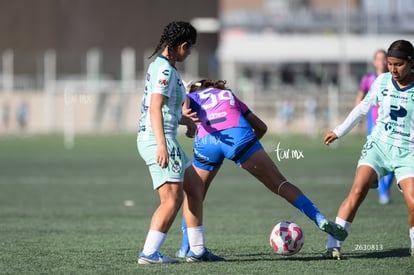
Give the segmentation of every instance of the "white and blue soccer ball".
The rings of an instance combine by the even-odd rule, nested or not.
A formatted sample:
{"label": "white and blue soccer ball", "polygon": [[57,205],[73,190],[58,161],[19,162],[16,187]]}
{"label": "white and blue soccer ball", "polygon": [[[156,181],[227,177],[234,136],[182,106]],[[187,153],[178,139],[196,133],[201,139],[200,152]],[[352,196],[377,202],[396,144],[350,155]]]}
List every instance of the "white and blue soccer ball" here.
{"label": "white and blue soccer ball", "polygon": [[300,251],[304,244],[304,234],[302,230],[299,225],[293,222],[288,221],[284,221],[279,223],[274,226],[270,233],[270,243],[271,247],[275,250],[277,254],[286,256],[290,256],[295,254]]}

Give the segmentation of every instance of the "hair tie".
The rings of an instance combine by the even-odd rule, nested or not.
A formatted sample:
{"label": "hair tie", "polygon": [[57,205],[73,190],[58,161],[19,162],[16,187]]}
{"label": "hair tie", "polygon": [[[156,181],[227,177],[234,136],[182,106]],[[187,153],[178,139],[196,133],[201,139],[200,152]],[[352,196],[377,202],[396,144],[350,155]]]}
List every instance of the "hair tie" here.
{"label": "hair tie", "polygon": [[412,60],[412,55],[408,54],[405,52],[397,50],[389,50],[387,54],[388,57],[393,57],[405,60]]}

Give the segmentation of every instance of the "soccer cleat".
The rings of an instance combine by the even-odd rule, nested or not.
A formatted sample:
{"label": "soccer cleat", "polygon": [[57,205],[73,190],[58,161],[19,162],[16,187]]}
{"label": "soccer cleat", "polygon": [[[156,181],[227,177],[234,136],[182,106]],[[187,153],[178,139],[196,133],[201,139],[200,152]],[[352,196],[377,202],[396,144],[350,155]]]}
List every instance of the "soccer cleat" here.
{"label": "soccer cleat", "polygon": [[326,220],[322,221],[319,227],[321,230],[329,234],[339,241],[344,241],[348,235],[348,232],[340,225],[330,221]]}
{"label": "soccer cleat", "polygon": [[336,247],[332,248],[327,248],[327,249],[322,255],[323,258],[326,259],[332,259],[341,260],[341,256],[342,256],[340,251],[340,247]]}
{"label": "soccer cleat", "polygon": [[138,264],[169,264],[178,263],[179,261],[175,259],[171,258],[161,255],[161,253],[157,251],[150,255],[145,255],[145,254],[141,252],[139,255],[138,260]]}
{"label": "soccer cleat", "polygon": [[186,258],[187,255],[189,251],[189,247],[181,247],[180,249],[176,251],[175,256],[179,258]]}
{"label": "soccer cleat", "polygon": [[189,262],[196,262],[207,261],[214,262],[221,261],[225,261],[225,259],[212,253],[206,248],[204,248],[204,252],[198,255],[194,254],[191,250],[189,251],[186,257],[186,261]]}
{"label": "soccer cleat", "polygon": [[385,205],[390,204],[391,200],[390,196],[388,195],[381,195],[379,198],[379,202],[381,205]]}

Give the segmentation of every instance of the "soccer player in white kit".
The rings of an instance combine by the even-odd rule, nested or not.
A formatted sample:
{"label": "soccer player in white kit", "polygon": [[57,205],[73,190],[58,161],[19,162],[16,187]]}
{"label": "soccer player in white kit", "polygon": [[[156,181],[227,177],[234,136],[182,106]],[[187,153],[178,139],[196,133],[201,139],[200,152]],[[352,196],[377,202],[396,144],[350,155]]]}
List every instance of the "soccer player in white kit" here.
{"label": "soccer player in white kit", "polygon": [[[348,230],[355,217],[357,210],[365,198],[371,186],[375,184],[379,178],[394,171],[398,186],[403,193],[408,211],[408,221],[411,243],[410,254],[414,257],[414,111],[414,73],[412,69],[414,65],[414,49],[411,43],[405,40],[397,40],[391,44],[387,52],[387,61],[389,72],[379,75],[371,87],[370,91],[361,103],[356,106],[347,117],[344,122],[325,135],[324,142],[328,145],[346,134],[366,115],[372,106],[379,105],[378,118],[372,133],[367,137],[367,141],[362,150],[355,177],[350,192],[341,205],[337,213],[336,222]],[[324,258],[341,259],[341,247],[342,243],[331,236],[328,236]]]}
{"label": "soccer player in white kit", "polygon": [[[188,22],[175,21],[165,27],[159,43],[155,50],[153,56],[161,50],[162,51],[149,66],[146,77],[145,90],[142,102],[140,123],[137,138],[137,145],[139,153],[148,166],[153,183],[153,187],[159,194],[160,204],[153,214],[144,246],[138,257],[138,264],[154,264],[177,263],[178,260],[162,255],[160,249],[183,201],[183,190],[187,193],[184,209],[184,215],[189,225],[188,231],[190,245],[194,253],[194,261],[215,261],[223,259],[208,251],[204,246],[204,232],[202,224],[202,209],[201,186],[196,177],[192,177],[195,173],[184,151],[177,140],[177,129],[179,124],[187,125],[187,136],[195,135],[196,126],[190,118],[182,115],[182,107],[186,95],[184,85],[175,66],[176,62],[182,62],[190,55],[192,46],[196,43],[197,33],[194,27]],[[183,184],[185,178],[190,182]]]}

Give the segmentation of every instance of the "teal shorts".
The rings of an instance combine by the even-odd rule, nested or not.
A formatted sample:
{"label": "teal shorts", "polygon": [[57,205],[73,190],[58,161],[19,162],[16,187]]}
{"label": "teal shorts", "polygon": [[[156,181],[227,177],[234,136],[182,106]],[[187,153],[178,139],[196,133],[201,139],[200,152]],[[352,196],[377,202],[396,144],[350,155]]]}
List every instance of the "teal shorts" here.
{"label": "teal shorts", "polygon": [[151,176],[153,183],[153,188],[157,189],[167,182],[172,182],[183,183],[184,177],[185,169],[189,167],[191,163],[186,155],[184,151],[176,139],[168,138],[166,140],[167,146],[167,150],[169,154],[169,160],[167,168],[161,168],[156,161],[157,144],[156,144],[155,140],[143,141],[137,139],[137,145],[139,153],[149,168]]}
{"label": "teal shorts", "polygon": [[414,177],[414,150],[405,149],[391,145],[385,143],[369,136],[366,143],[363,147],[360,159],[357,166],[366,165],[375,170],[378,176],[378,179],[392,172],[395,173],[397,184],[404,179]]}

